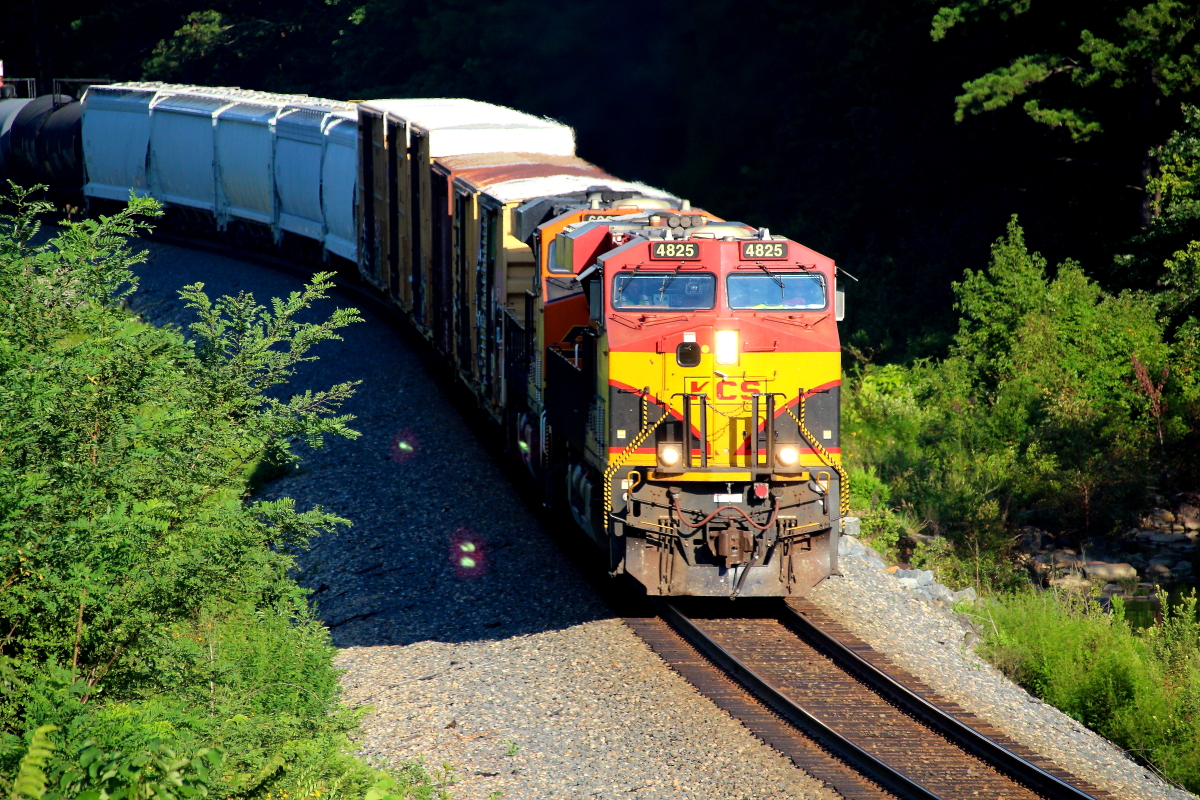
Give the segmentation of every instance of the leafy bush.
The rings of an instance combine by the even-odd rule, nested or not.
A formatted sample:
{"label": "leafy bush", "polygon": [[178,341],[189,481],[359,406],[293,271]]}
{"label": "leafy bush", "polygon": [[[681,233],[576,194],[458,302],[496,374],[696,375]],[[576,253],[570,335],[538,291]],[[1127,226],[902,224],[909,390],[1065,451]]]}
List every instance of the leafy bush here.
{"label": "leafy bush", "polygon": [[1106,613],[1095,600],[1077,595],[1046,592],[1024,592],[993,599],[986,605],[982,653],[1006,674],[1036,696],[1053,705],[1194,792],[1200,789],[1200,701],[1200,627],[1196,615],[1196,594],[1171,607],[1163,593],[1158,596],[1164,610],[1162,623],[1141,631],[1133,629],[1126,620],[1121,598],[1114,598],[1112,613]]}
{"label": "leafy bush", "polygon": [[349,755],[356,715],[339,704],[339,685],[326,630],[310,616],[305,593],[289,576],[295,548],[348,522],[317,508],[299,511],[291,500],[266,501],[249,498],[248,480],[265,457],[290,461],[293,441],[319,447],[325,435],[357,436],[337,409],[354,392],[352,383],[280,399],[279,389],[318,344],[359,318],[354,310],[338,310],[322,323],[299,323],[297,316],[328,292],[331,276],[319,273],[305,289],[262,308],[249,294],[210,300],[199,283],[180,292],[198,320],[184,333],[143,324],[120,307],[137,285],[130,268],[143,259],[127,243],[158,211],[153,201],[131,198],[128,208],[113,216],[69,224],[45,245],[32,246],[41,205],[13,186],[15,212],[0,219],[0,395],[0,777],[12,796],[37,796],[39,779],[55,797],[174,796],[260,797],[267,792],[356,796],[436,791],[419,775],[387,779]]}
{"label": "leafy bush", "polygon": [[873,498],[889,498],[924,521],[931,533],[948,537],[953,558],[942,548],[939,562],[944,570],[972,583],[1012,583],[1010,526],[1028,521],[1052,525],[1081,539],[1112,531],[1147,503],[1149,486],[1172,458],[1183,459],[1189,422],[1184,403],[1160,395],[1179,345],[1168,341],[1158,298],[1140,292],[1107,295],[1072,262],[1062,263],[1052,276],[1044,259],[1028,250],[1015,218],[993,248],[990,268],[981,272],[968,271],[955,288],[962,321],[949,357],[939,362],[859,367],[846,394],[844,416],[849,461]]}

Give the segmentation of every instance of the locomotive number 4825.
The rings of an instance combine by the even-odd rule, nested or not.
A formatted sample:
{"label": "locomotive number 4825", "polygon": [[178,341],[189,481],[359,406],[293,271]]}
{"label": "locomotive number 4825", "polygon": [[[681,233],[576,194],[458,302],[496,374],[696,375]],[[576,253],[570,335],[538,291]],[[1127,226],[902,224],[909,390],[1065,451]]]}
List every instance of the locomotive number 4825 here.
{"label": "locomotive number 4825", "polygon": [[786,242],[756,241],[742,243],[742,256],[743,260],[760,259],[786,259],[789,255]]}
{"label": "locomotive number 4825", "polygon": [[699,259],[699,245],[695,242],[680,242],[666,241],[653,243],[651,251],[651,258],[678,259]]}

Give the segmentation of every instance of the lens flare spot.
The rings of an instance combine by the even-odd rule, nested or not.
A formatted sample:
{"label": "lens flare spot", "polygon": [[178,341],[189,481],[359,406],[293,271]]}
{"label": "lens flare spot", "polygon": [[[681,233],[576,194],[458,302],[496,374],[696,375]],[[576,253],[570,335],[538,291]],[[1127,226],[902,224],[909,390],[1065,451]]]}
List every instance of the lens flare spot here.
{"label": "lens flare spot", "polygon": [[486,549],[483,538],[474,530],[465,526],[458,526],[452,533],[450,539],[450,562],[457,576],[461,578],[476,578],[485,574],[488,566]]}
{"label": "lens flare spot", "polygon": [[419,450],[420,444],[419,438],[412,430],[405,428],[400,430],[393,436],[389,446],[389,455],[392,461],[398,464],[403,464],[415,456]]}

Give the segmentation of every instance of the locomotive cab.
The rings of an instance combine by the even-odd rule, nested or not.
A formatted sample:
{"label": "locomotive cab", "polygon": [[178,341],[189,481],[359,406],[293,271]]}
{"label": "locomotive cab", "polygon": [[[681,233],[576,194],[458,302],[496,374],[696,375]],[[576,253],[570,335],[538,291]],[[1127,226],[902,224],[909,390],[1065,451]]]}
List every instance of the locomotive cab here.
{"label": "locomotive cab", "polygon": [[[589,328],[582,349],[563,358],[587,385],[574,400],[579,419],[559,422],[577,429],[572,448],[583,459],[567,469],[568,493],[577,519],[612,555],[614,570],[631,573],[653,594],[721,596],[781,596],[802,594],[836,569],[837,533],[841,525],[843,476],[839,444],[840,349],[835,316],[835,265],[831,260],[795,242],[736,223],[710,223],[689,231],[669,227],[653,216],[575,225],[557,237],[561,263],[572,268],[591,299]],[[548,410],[569,399],[547,397]],[[548,368],[557,354],[547,350]]]}

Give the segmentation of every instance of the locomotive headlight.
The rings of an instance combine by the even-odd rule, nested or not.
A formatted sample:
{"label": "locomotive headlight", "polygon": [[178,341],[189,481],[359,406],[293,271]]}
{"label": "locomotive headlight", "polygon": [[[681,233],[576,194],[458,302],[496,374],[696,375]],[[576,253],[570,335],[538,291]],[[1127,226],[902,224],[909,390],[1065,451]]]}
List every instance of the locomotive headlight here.
{"label": "locomotive headlight", "polygon": [[781,466],[788,467],[795,466],[799,461],[799,449],[794,446],[788,445],[783,446],[778,449],[776,457]]}
{"label": "locomotive headlight", "polygon": [[738,361],[738,342],[739,332],[735,330],[718,330],[715,334],[716,356],[716,363],[726,365],[736,365]]}
{"label": "locomotive headlight", "polygon": [[682,450],[680,446],[675,444],[664,444],[659,446],[658,451],[658,458],[660,463],[668,467],[672,467],[678,464],[682,457]]}

